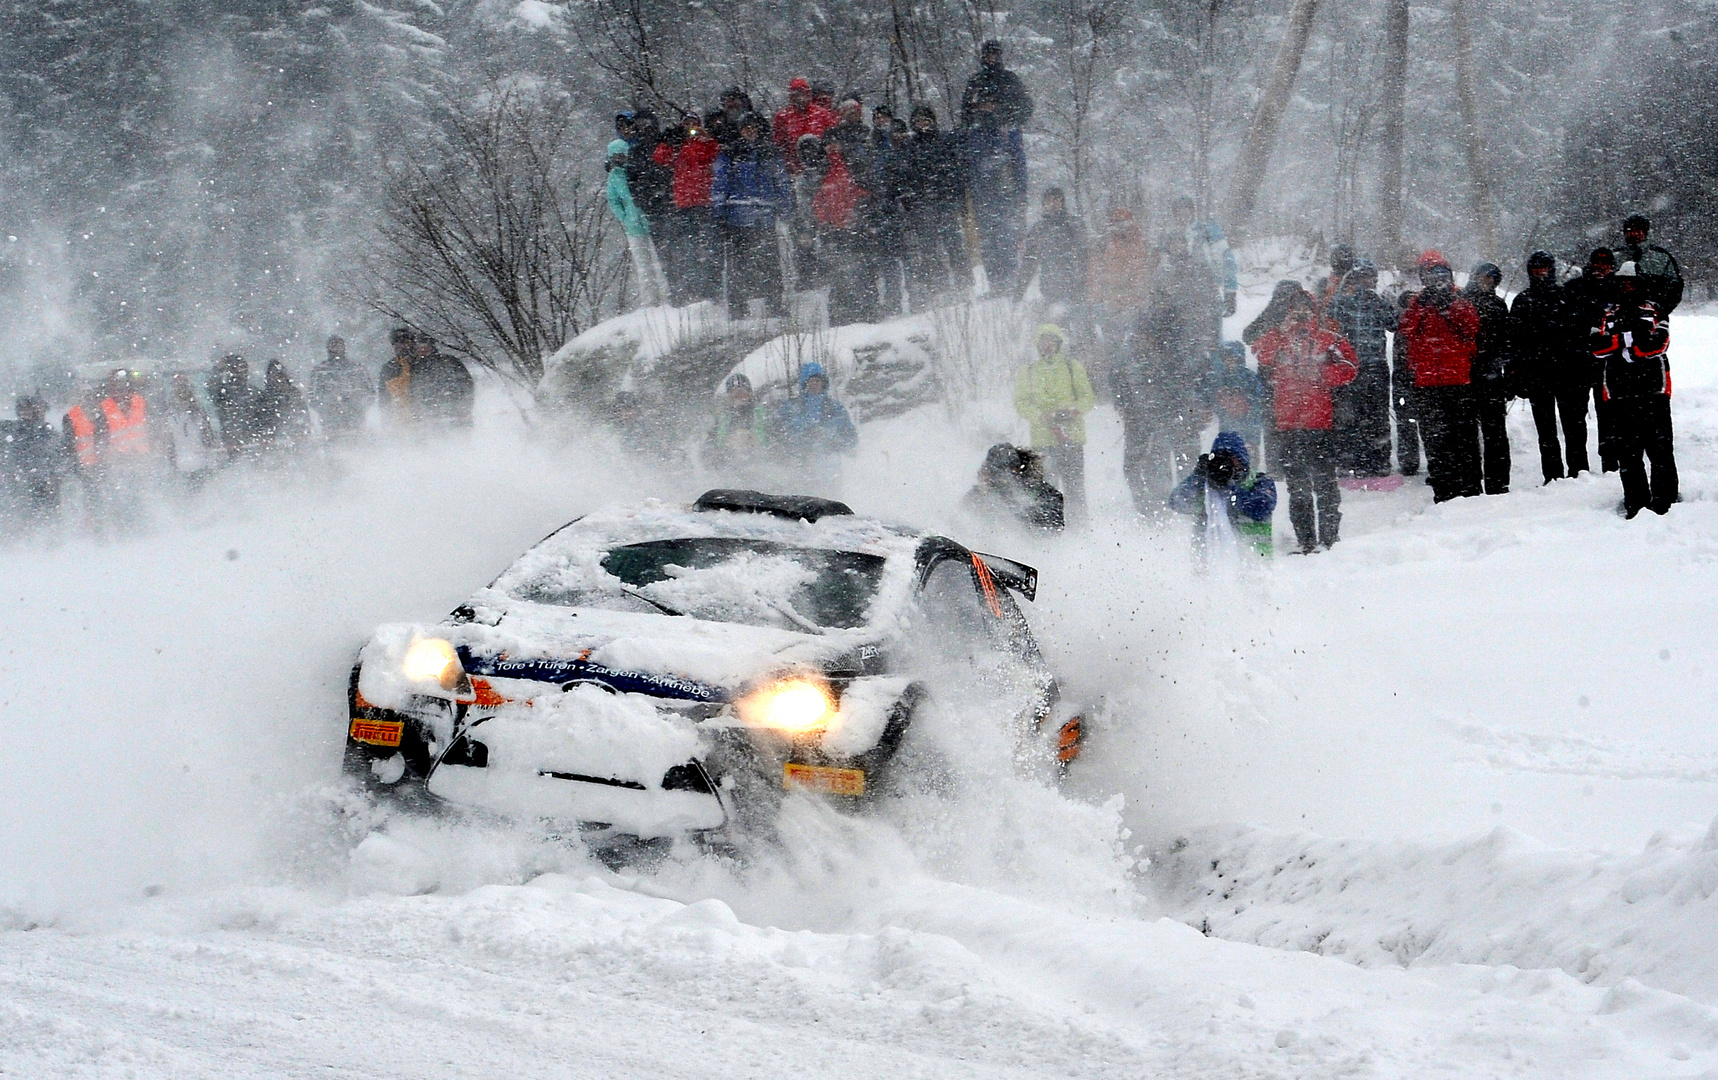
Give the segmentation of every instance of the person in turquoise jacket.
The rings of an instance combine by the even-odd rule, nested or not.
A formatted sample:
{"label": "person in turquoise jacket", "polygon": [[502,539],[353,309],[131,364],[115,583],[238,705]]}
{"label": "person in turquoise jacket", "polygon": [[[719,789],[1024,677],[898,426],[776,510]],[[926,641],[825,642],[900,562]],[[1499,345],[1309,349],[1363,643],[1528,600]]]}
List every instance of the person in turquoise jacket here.
{"label": "person in turquoise jacket", "polygon": [[640,304],[644,306],[655,306],[666,302],[667,293],[666,282],[653,243],[647,219],[632,197],[626,172],[631,147],[625,140],[617,138],[608,144],[608,175],[606,191],[608,205],[624,232],[636,277]]}
{"label": "person in turquoise jacket", "polygon": [[1069,525],[1082,524],[1085,514],[1084,468],[1085,416],[1095,406],[1095,397],[1084,366],[1065,352],[1065,334],[1059,326],[1047,323],[1038,328],[1035,341],[1036,359],[1017,376],[1015,392],[1016,411],[1029,423],[1032,449],[1041,450],[1065,497],[1065,515]]}

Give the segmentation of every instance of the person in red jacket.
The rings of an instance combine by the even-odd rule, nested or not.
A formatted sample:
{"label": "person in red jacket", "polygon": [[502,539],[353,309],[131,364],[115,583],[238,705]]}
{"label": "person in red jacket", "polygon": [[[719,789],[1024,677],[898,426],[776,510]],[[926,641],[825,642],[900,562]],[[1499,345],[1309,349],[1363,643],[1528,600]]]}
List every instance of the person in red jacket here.
{"label": "person in red jacket", "polygon": [[1331,389],[1353,382],[1358,372],[1357,356],[1348,341],[1319,324],[1313,297],[1300,287],[1285,296],[1283,322],[1257,339],[1253,346],[1261,374],[1271,388],[1274,406],[1276,455],[1289,492],[1291,521],[1302,553],[1316,552],[1320,541],[1328,548],[1338,541],[1341,491],[1335,475],[1334,406]]}
{"label": "person in red jacket", "polygon": [[1475,306],[1456,292],[1450,264],[1437,251],[1426,251],[1417,263],[1423,289],[1412,297],[1397,326],[1397,340],[1404,345],[1412,374],[1419,424],[1426,448],[1427,476],[1436,502],[1481,494],[1478,429],[1472,381],[1481,323]]}
{"label": "person in red jacket", "polygon": [[669,238],[676,250],[670,260],[680,271],[671,282],[672,302],[677,305],[716,298],[720,295],[722,262],[720,233],[712,216],[711,197],[715,161],[721,147],[709,130],[724,114],[712,111],[701,125],[695,115],[687,118],[677,138],[666,138],[657,145],[654,155],[656,164],[672,168],[672,192],[675,225]]}
{"label": "person in red jacket", "polygon": [[773,121],[772,134],[779,153],[790,176],[797,176],[802,167],[797,157],[798,140],[805,134],[820,136],[838,124],[838,118],[832,110],[813,101],[809,82],[803,78],[795,78],[790,81],[788,91],[788,105],[777,112]]}

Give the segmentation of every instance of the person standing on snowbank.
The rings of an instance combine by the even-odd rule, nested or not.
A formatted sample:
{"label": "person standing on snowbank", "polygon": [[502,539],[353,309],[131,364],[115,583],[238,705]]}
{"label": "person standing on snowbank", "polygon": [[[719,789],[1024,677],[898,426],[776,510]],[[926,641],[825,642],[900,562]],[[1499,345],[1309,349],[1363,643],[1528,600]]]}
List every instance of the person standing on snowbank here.
{"label": "person standing on snowbank", "polygon": [[768,140],[764,119],[749,113],[738,122],[739,137],[720,151],[714,167],[711,201],[713,215],[720,225],[725,242],[728,270],[728,304],[730,319],[745,319],[749,300],[762,297],[768,314],[786,314],[781,260],[777,243],[777,220],[793,211],[793,191],[781,161]]}
{"label": "person standing on snowbank", "polygon": [[1337,470],[1360,477],[1386,477],[1391,470],[1391,373],[1388,360],[1389,332],[1395,328],[1400,313],[1395,306],[1376,292],[1378,277],[1375,265],[1369,258],[1355,258],[1326,310],[1355,351],[1360,370],[1354,382],[1337,391]]}
{"label": "person standing on snowbank", "polygon": [[1473,305],[1480,319],[1480,330],[1476,341],[1472,380],[1475,410],[1482,449],[1480,458],[1484,492],[1492,495],[1508,493],[1509,488],[1511,453],[1505,424],[1509,402],[1514,395],[1508,370],[1509,309],[1496,291],[1502,277],[1501,271],[1495,264],[1487,262],[1474,266],[1461,295]]}
{"label": "person standing on snowbank", "polygon": [[1412,296],[1397,326],[1397,343],[1406,348],[1407,360],[1414,377],[1414,404],[1426,446],[1428,479],[1436,502],[1481,494],[1477,420],[1474,409],[1472,380],[1481,322],[1473,304],[1456,293],[1452,269],[1440,253],[1428,250],[1417,261],[1422,290]]}
{"label": "person standing on snowbank", "polygon": [[1677,261],[1665,248],[1648,242],[1651,224],[1645,216],[1634,213],[1623,222],[1624,245],[1617,251],[1618,257],[1634,263],[1640,279],[1640,293],[1659,307],[1663,316],[1668,319],[1683,298],[1684,284]]}
{"label": "person standing on snowbank", "polygon": [[1077,527],[1085,520],[1084,452],[1086,432],[1084,416],[1095,407],[1095,397],[1085,367],[1066,353],[1064,332],[1056,325],[1047,323],[1038,327],[1035,342],[1036,355],[1032,363],[1020,372],[1016,379],[1015,398],[1017,413],[1029,423],[1032,449],[1042,451],[1064,496],[1067,521]]}
{"label": "person standing on snowbank", "polygon": [[665,278],[652,241],[649,222],[631,194],[627,169],[630,155],[630,146],[626,140],[618,138],[608,144],[608,173],[606,196],[609,208],[622,227],[634,271],[640,307],[651,307],[666,303],[668,290]]}
{"label": "person standing on snowbank", "polygon": [[1338,542],[1341,494],[1335,475],[1334,416],[1333,389],[1353,381],[1359,369],[1353,349],[1347,341],[1319,324],[1313,297],[1303,289],[1286,300],[1284,323],[1259,338],[1254,347],[1260,371],[1273,390],[1276,457],[1289,490],[1291,522],[1302,554],[1311,554],[1321,543],[1328,549]]}
{"label": "person standing on snowbank", "polygon": [[971,76],[963,94],[961,123],[965,126],[974,125],[981,102],[988,100],[995,103],[997,119],[1003,128],[1017,132],[1028,123],[1034,111],[1034,104],[1017,73],[1003,66],[1003,49],[999,40],[987,40],[981,46],[979,71]]}
{"label": "person standing on snowbank", "polygon": [[[1597,248],[1591,252],[1581,275],[1563,284],[1563,294],[1573,341],[1578,349],[1590,335],[1598,332],[1606,309],[1615,302],[1617,294],[1615,272],[1617,263],[1614,252],[1608,248]],[[1616,453],[1608,420],[1608,405],[1597,391],[1601,374],[1593,364],[1590,352],[1583,357],[1588,363],[1587,384],[1594,396],[1594,415],[1601,471],[1609,473],[1617,470]]]}
{"label": "person standing on snowbank", "polygon": [[[1584,348],[1572,343],[1564,288],[1556,282],[1555,258],[1546,251],[1536,251],[1527,259],[1529,286],[1515,296],[1511,308],[1511,356],[1519,391],[1529,398],[1535,423],[1545,484],[1590,470],[1587,449],[1587,402],[1591,385],[1591,361]],[[1559,444],[1559,420],[1564,444]]]}
{"label": "person standing on snowbank", "polygon": [[[1644,285],[1633,263],[1624,263],[1616,272],[1617,299],[1606,308],[1592,336],[1593,354],[1601,366],[1600,396],[1607,404],[1623,491],[1623,515],[1631,520],[1645,507],[1663,516],[1680,497],[1670,408],[1671,380],[1668,358],[1668,320],[1649,291],[1659,285]],[[1642,457],[1651,461],[1650,480]]]}

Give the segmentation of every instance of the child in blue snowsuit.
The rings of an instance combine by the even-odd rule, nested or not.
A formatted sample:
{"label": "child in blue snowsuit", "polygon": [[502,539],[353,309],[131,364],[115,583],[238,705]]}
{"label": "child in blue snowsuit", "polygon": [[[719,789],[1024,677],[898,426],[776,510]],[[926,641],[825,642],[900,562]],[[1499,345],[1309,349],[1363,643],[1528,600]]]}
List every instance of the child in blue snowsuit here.
{"label": "child in blue snowsuit", "polygon": [[1271,477],[1251,472],[1248,450],[1242,437],[1235,432],[1223,431],[1214,440],[1210,453],[1201,456],[1194,471],[1177,486],[1168,499],[1170,509],[1194,517],[1196,545],[1209,549],[1208,536],[1214,531],[1207,509],[1220,501],[1226,506],[1227,526],[1232,532],[1238,546],[1267,557],[1273,552],[1272,517],[1277,500],[1276,487]]}
{"label": "child in blue snowsuit", "polygon": [[809,482],[833,485],[839,476],[838,455],[851,454],[857,445],[857,432],[847,411],[828,391],[828,377],[822,366],[814,361],[802,364],[799,375],[799,395],[781,403],[776,416],[777,436],[781,450],[796,462]]}

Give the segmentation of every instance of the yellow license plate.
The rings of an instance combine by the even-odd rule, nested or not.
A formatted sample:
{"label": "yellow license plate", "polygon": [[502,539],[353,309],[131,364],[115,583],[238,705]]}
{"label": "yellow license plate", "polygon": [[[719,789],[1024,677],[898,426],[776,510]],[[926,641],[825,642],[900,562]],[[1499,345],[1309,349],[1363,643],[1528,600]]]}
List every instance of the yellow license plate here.
{"label": "yellow license plate", "polygon": [[785,788],[797,789],[844,796],[863,796],[865,787],[865,772],[859,769],[818,766],[790,762],[784,765],[783,782]]}
{"label": "yellow license plate", "polygon": [[404,726],[402,722],[371,720],[359,718],[352,718],[349,731],[351,738],[357,742],[386,747],[396,747],[400,745]]}

